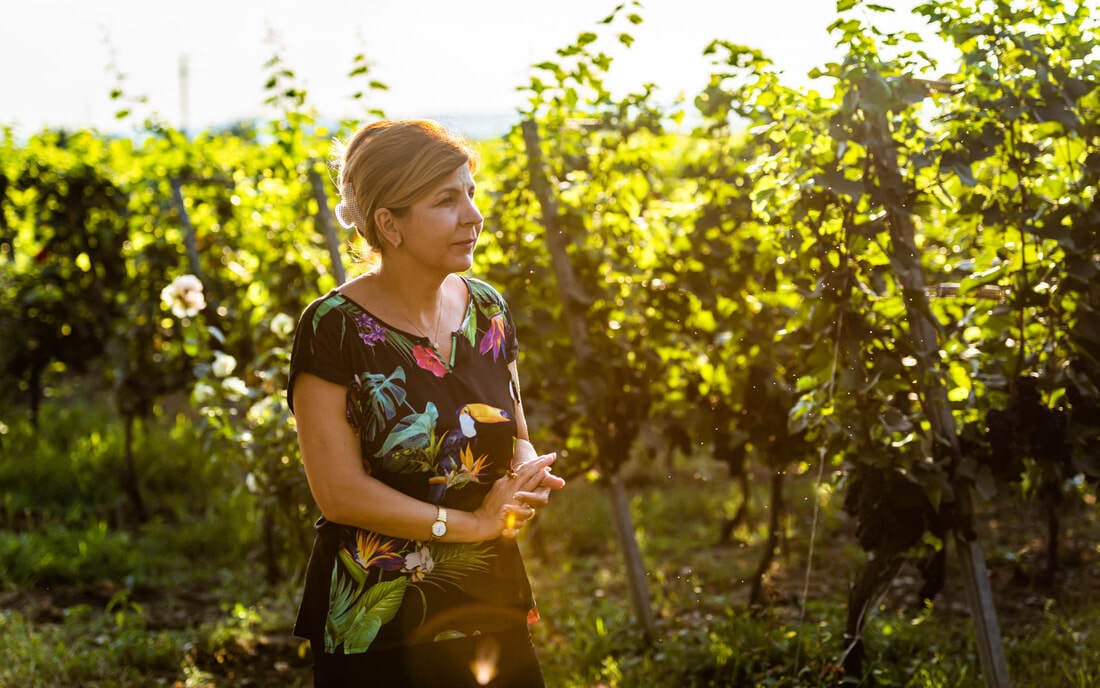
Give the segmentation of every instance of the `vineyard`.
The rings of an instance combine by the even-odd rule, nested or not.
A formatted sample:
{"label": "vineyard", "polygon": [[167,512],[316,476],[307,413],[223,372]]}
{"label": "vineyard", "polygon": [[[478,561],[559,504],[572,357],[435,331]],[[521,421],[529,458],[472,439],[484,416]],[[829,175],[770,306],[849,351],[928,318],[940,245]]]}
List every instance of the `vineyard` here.
{"label": "vineyard", "polygon": [[[499,139],[479,141],[478,205],[487,218],[472,273],[501,289],[516,317],[527,412],[536,448],[559,451],[568,487],[521,537],[543,618],[533,629],[550,686],[1096,686],[1100,681],[1100,20],[1087,4],[1060,0],[944,0],[917,5],[927,35],[881,29],[892,10],[860,0],[839,0],[831,34],[846,56],[814,70],[814,89],[790,87],[762,52],[717,39],[705,49],[713,65],[706,88],[669,105],[650,83],[614,95],[605,84],[646,10],[628,1],[532,69],[513,128]],[[363,117],[328,128],[289,65],[276,53],[268,63],[267,120],[191,135],[163,123],[119,81],[111,94],[136,137],[58,130],[0,137],[0,593],[0,686],[309,686],[309,650],[289,634],[317,513],[306,483],[284,390],[293,329],[304,306],[357,271],[357,243],[335,223],[330,141],[379,116],[370,99],[381,88],[363,54],[347,69]],[[951,47],[952,61],[935,63],[923,46],[934,37]]]}

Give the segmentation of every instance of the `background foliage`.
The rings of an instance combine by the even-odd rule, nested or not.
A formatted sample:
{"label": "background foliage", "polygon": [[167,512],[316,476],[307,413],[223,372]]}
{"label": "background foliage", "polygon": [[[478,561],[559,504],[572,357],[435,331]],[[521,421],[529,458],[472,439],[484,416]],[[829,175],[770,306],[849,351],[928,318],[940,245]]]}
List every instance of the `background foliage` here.
{"label": "background foliage", "polygon": [[[1041,610],[998,597],[999,610],[1028,625],[1006,630],[1006,650],[1014,677],[1049,677],[1051,657],[1068,685],[1093,685],[1099,660],[1094,605],[1063,608],[1098,579],[1095,508],[1100,467],[1100,130],[1096,18],[1084,2],[990,0],[925,3],[913,10],[929,21],[925,35],[884,31],[886,6],[840,0],[831,30],[847,57],[816,69],[817,90],[788,87],[758,50],[717,40],[705,49],[713,64],[708,84],[690,99],[663,106],[652,84],[614,95],[604,83],[645,9],[626,3],[533,70],[514,129],[481,145],[480,203],[488,218],[474,271],[500,287],[517,315],[528,412],[538,446],[560,448],[572,487],[525,538],[548,621],[536,630],[557,685],[642,685],[657,675],[669,685],[973,684],[980,673],[957,609],[957,574],[946,556],[951,531],[989,543],[991,567],[1040,590]],[[329,142],[356,125],[324,128],[278,53],[268,63],[269,120],[191,136],[140,112],[142,99],[115,89],[121,118],[142,130],[134,139],[54,130],[0,140],[0,443],[4,495],[0,537],[5,602],[0,635],[19,649],[0,685],[95,684],[121,664],[194,686],[245,675],[261,663],[285,684],[301,681],[305,650],[285,636],[316,513],[306,487],[283,390],[293,322],[306,303],[343,279],[330,213]],[[600,487],[630,484],[627,529],[640,551],[652,598],[634,601],[656,611],[656,632],[625,615],[626,583],[606,542],[609,508]],[[367,121],[375,82],[360,54],[348,79]],[[923,47],[934,35],[953,48],[955,62],[934,64]],[[932,345],[913,328],[920,318],[934,326]],[[1008,532],[1013,514],[1030,539]]]}

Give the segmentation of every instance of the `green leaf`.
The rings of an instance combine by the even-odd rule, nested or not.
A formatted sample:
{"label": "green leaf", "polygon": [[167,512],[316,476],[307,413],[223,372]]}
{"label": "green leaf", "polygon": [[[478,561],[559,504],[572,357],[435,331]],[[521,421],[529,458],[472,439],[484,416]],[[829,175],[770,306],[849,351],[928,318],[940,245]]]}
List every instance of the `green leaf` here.
{"label": "green leaf", "polygon": [[817,174],[816,181],[820,184],[839,194],[845,194],[857,200],[866,192],[866,188],[863,182],[859,180],[848,179],[841,170],[830,170],[822,174]]}
{"label": "green leaf", "polygon": [[455,583],[466,577],[487,571],[491,560],[495,557],[490,546],[486,543],[467,544],[461,543],[432,543],[429,547],[434,564],[432,572],[422,582],[439,586],[444,583]]}
{"label": "green leaf", "polygon": [[387,328],[385,332],[386,343],[391,346],[397,349],[406,356],[410,363],[415,365],[415,359],[412,354],[415,344],[407,335],[396,330]]}
{"label": "green leaf", "polygon": [[367,572],[355,562],[350,553],[342,547],[338,551],[338,556],[344,568],[344,572],[351,576],[359,586],[365,585],[366,581]]}
{"label": "green leaf", "polygon": [[428,402],[423,413],[410,414],[401,419],[390,432],[385,441],[375,455],[380,458],[395,450],[423,448],[431,443],[431,438],[434,432],[438,412],[433,402]]}
{"label": "green leaf", "polygon": [[182,348],[187,355],[194,357],[198,355],[201,348],[200,327],[194,320],[188,320],[183,323],[182,331],[183,337]]}
{"label": "green leaf", "polygon": [[343,297],[339,293],[335,293],[318,305],[312,321],[312,328],[314,333],[317,333],[320,322],[325,315],[339,305]]}
{"label": "green leaf", "polygon": [[397,408],[406,402],[406,390],[403,386],[406,380],[405,372],[403,367],[399,366],[388,376],[382,374],[364,373],[358,377],[367,397],[366,419],[367,423],[365,430],[372,437],[378,432],[382,431],[389,422],[397,414]]}
{"label": "green leaf", "polygon": [[470,308],[463,323],[461,330],[462,334],[467,340],[472,347],[476,347],[477,327],[477,316],[478,308],[475,306]]}
{"label": "green leaf", "polygon": [[798,400],[791,408],[788,415],[788,432],[793,435],[799,434],[808,428],[818,407],[814,392],[810,392],[801,396]]}
{"label": "green leaf", "polygon": [[325,643],[326,652],[333,653],[342,641],[346,626],[352,613],[355,600],[361,593],[362,585],[357,583],[352,579],[346,580],[340,573],[340,567],[334,565],[330,579],[330,594],[328,615],[326,620]]}
{"label": "green leaf", "polygon": [[977,183],[972,171],[971,164],[967,161],[955,157],[945,160],[941,160],[941,169],[945,168],[955,174],[963,185],[967,187],[974,187]]}
{"label": "green leaf", "polygon": [[962,297],[976,290],[981,287],[998,281],[1009,266],[1007,261],[987,270],[969,275],[960,281],[958,296]]}
{"label": "green leaf", "polygon": [[[332,631],[333,646],[342,644],[345,654],[359,654],[367,650],[384,624],[393,620],[401,606],[408,583],[408,578],[404,576],[392,580],[381,582],[371,587],[355,601],[335,608],[331,604],[326,631],[326,649],[329,644],[329,627]],[[338,602],[345,603],[346,595],[342,590]]]}
{"label": "green leaf", "polygon": [[828,29],[831,32],[837,29],[846,34],[853,34],[859,32],[863,26],[859,20],[853,19],[846,20],[839,19],[829,26]]}
{"label": "green leaf", "polygon": [[433,642],[439,642],[437,641],[458,639],[467,637],[465,633],[453,629],[449,629],[436,634],[433,638]]}

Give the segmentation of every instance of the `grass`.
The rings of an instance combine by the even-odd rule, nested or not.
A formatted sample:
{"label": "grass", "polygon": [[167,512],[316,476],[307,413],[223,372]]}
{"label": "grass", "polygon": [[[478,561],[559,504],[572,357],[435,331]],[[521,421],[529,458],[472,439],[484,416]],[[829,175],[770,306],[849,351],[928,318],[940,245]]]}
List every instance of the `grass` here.
{"label": "grass", "polygon": [[[747,609],[747,581],[755,567],[765,535],[766,480],[754,481],[754,520],[736,529],[733,544],[715,545],[719,518],[734,511],[741,497],[716,465],[687,461],[673,477],[653,478],[636,466],[632,471],[631,504],[658,622],[658,639],[647,645],[633,621],[606,497],[598,485],[575,479],[521,540],[543,619],[532,628],[549,686],[560,688],[876,685],[921,688],[983,686],[958,572],[949,571],[948,586],[930,609],[913,607],[914,572],[904,569],[868,622],[866,681],[844,683],[839,669],[847,587],[862,558],[835,496],[825,488],[808,595],[803,606],[814,485],[807,475],[790,479],[784,550],[768,576],[769,607],[756,615]],[[146,488],[159,505],[150,524],[131,527],[113,474],[120,452],[108,419],[86,409],[67,418],[70,427],[87,436],[46,439],[27,445],[12,422],[0,464],[6,510],[0,529],[0,611],[0,686],[308,686],[310,682],[308,647],[289,635],[298,599],[298,582],[290,580],[274,587],[261,584],[252,524],[225,525],[243,497],[202,456],[178,423],[152,428],[140,449]],[[1019,571],[1038,566],[1040,522],[1017,503],[991,509],[983,533],[1014,686],[1100,686],[1100,524],[1094,511],[1066,515],[1066,565],[1057,589],[1030,585]]]}
{"label": "grass", "polygon": [[[0,686],[25,687],[81,686],[90,688],[124,686],[174,686],[193,688],[233,685],[309,686],[308,658],[301,644],[289,638],[285,627],[291,610],[283,600],[290,600],[291,592],[275,597],[275,590],[263,591],[270,597],[250,604],[221,602],[200,610],[197,605],[185,606],[180,621],[165,628],[166,611],[133,600],[127,590],[121,590],[104,606],[81,603],[65,608],[59,618],[46,622],[29,620],[23,613],[8,610],[0,612],[0,643],[5,649],[5,660],[0,666]],[[238,587],[219,589],[219,596],[233,600],[249,594]]]}
{"label": "grass", "polygon": [[19,613],[3,612],[0,616],[0,635],[7,649],[7,660],[0,668],[0,685],[23,686],[83,686],[140,685],[150,673],[174,671],[179,667],[185,638],[180,632],[148,632],[140,621],[140,615],[123,610],[110,611],[78,605],[65,610],[62,623],[43,624],[30,622]]}
{"label": "grass", "polygon": [[[842,650],[847,586],[861,557],[843,515],[831,510],[822,518],[805,610],[800,603],[809,546],[809,514],[801,509],[790,517],[784,556],[768,577],[772,605],[759,617],[747,610],[747,580],[755,566],[764,534],[756,525],[739,528],[732,546],[714,546],[718,516],[731,512],[731,484],[706,474],[705,468],[694,475],[635,488],[632,506],[648,571],[653,605],[659,616],[660,639],[646,647],[630,618],[628,595],[608,523],[604,495],[593,485],[572,483],[544,516],[539,528],[556,535],[533,538],[540,544],[529,564],[544,620],[534,630],[550,685],[564,688],[650,686],[836,686],[843,678],[838,666]],[[1082,547],[1088,554],[1057,591],[1007,585],[996,590],[1010,672],[1016,686],[1100,686],[1100,548],[1096,548],[1098,525],[1095,514],[1080,514],[1090,536]],[[951,570],[947,588],[932,608],[915,609],[911,601],[916,584],[909,572],[901,575],[872,617],[866,633],[867,675],[862,685],[918,687],[984,686],[958,572]],[[1028,551],[1036,545],[1016,529],[1023,542],[987,541],[992,551]],[[808,478],[791,481],[795,504],[814,489]],[[1038,596],[1044,601],[1038,610],[1023,603]],[[755,504],[764,504],[763,486]],[[602,536],[593,523],[603,523]]]}

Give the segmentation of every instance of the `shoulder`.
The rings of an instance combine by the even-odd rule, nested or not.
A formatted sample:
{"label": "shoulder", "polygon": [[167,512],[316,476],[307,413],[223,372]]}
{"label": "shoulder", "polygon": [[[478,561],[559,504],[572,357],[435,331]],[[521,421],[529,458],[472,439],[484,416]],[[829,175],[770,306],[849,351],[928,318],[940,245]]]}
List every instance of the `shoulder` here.
{"label": "shoulder", "polygon": [[339,314],[342,305],[347,301],[341,293],[336,290],[332,291],[316,298],[302,311],[299,320],[299,326],[309,324],[327,317],[340,317],[328,314]]}
{"label": "shoulder", "polygon": [[501,309],[506,309],[507,305],[504,298],[498,290],[486,282],[476,278],[470,277],[464,277],[474,303],[482,310],[488,307],[497,307]]}
{"label": "shoulder", "polygon": [[511,313],[504,298],[498,290],[484,281],[469,277],[464,277],[470,290],[472,309],[478,316],[470,320],[470,326],[484,332],[479,348],[482,354],[492,350],[494,362],[503,353],[505,363],[510,363],[516,359],[518,348],[518,342],[515,324]]}
{"label": "shoulder", "polygon": [[300,336],[304,334],[315,336],[320,335],[325,332],[330,332],[335,328],[343,330],[345,321],[344,308],[346,304],[346,299],[338,290],[333,290],[328,293],[317,298],[305,307],[299,319],[297,327]]}

